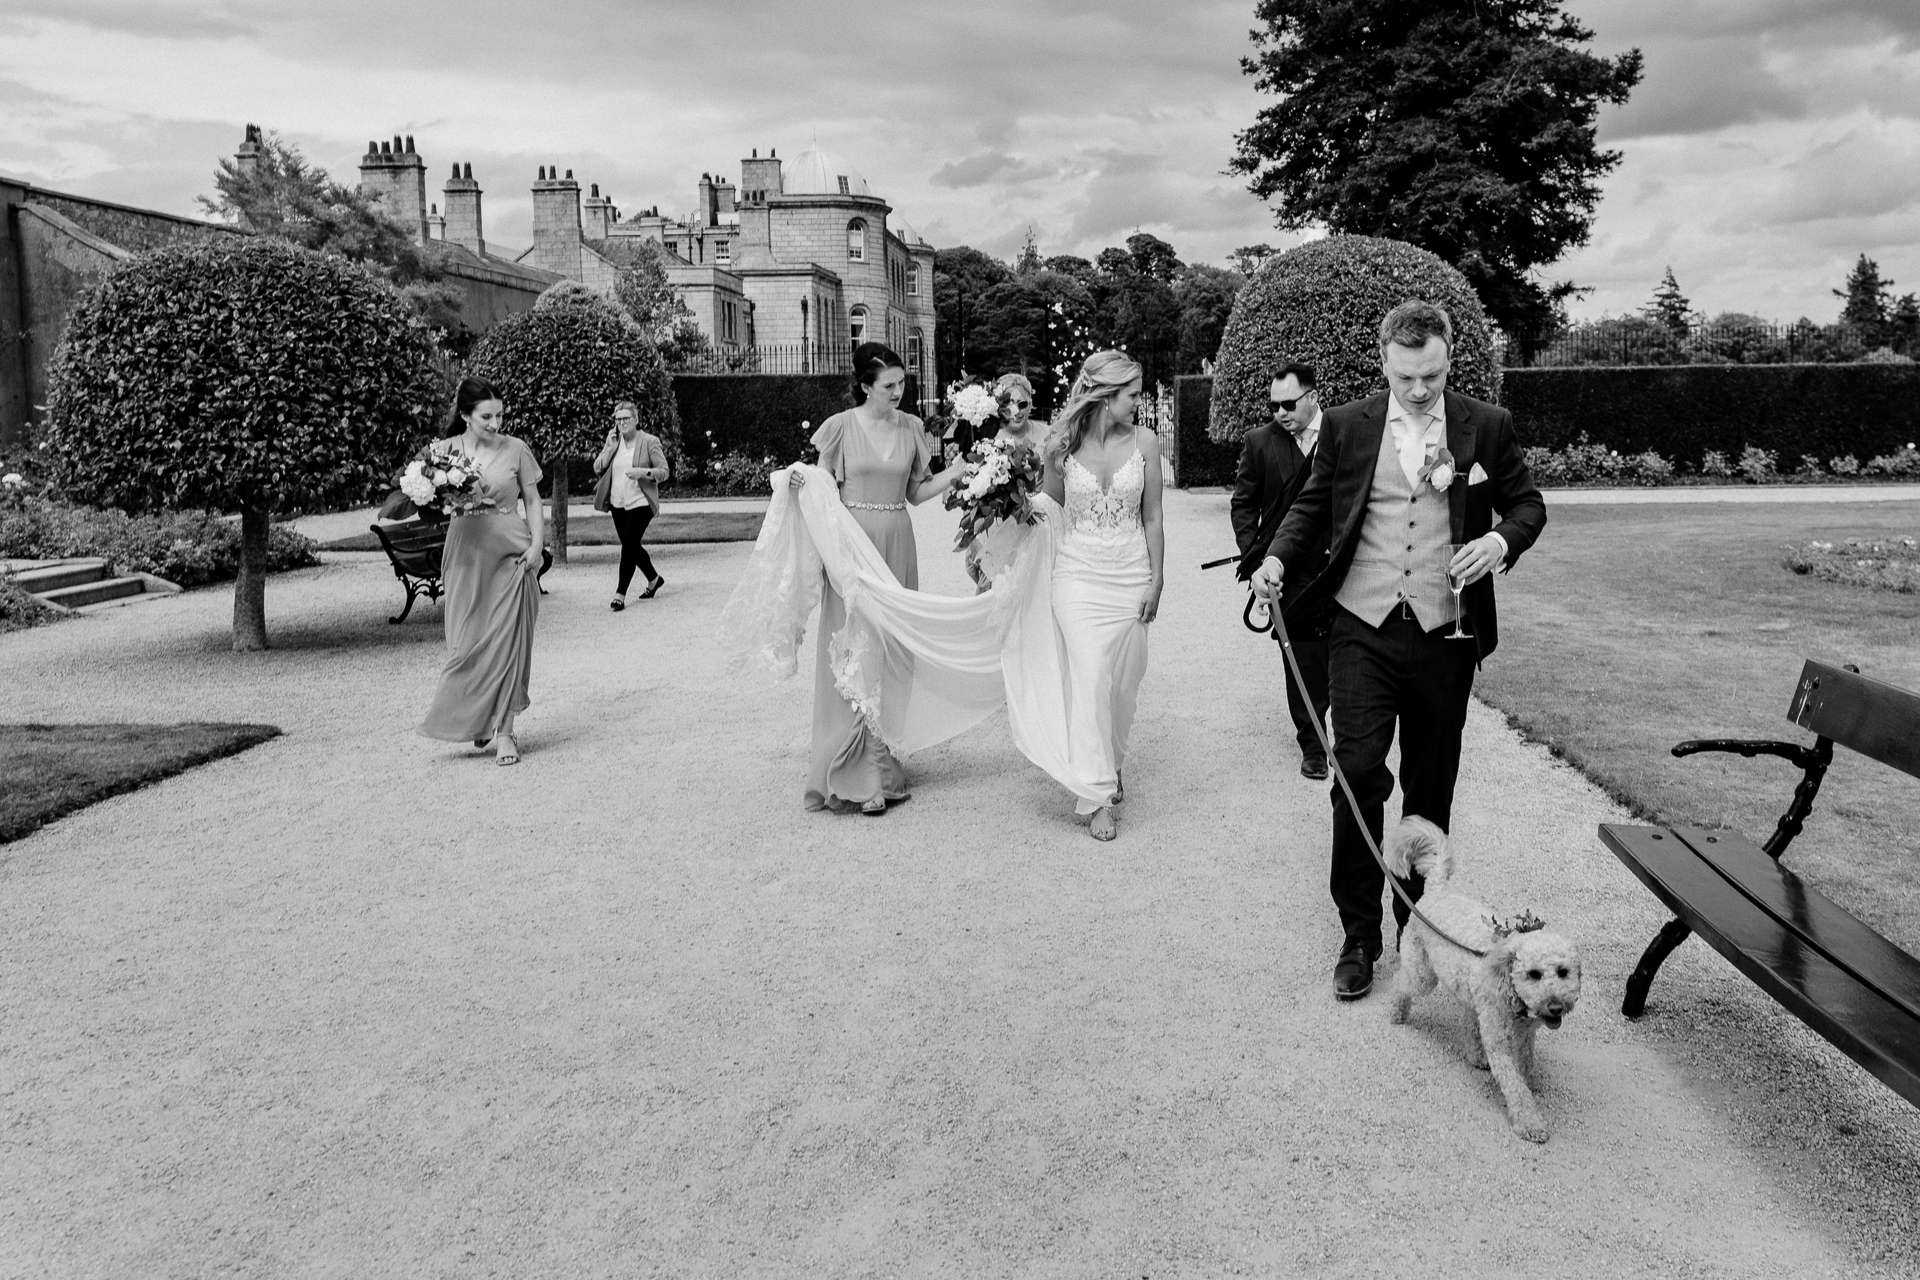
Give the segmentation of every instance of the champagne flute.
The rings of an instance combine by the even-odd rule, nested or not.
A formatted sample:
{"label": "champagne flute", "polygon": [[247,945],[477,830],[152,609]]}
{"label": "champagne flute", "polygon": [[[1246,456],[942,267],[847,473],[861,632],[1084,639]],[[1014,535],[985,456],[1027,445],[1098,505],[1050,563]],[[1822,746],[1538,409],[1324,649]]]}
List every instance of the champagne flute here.
{"label": "champagne flute", "polygon": [[1461,595],[1466,584],[1462,575],[1454,571],[1453,564],[1457,558],[1470,544],[1450,544],[1447,548],[1447,559],[1446,576],[1447,584],[1453,596],[1455,613],[1452,630],[1445,638],[1450,639],[1470,640],[1474,638],[1470,633],[1463,632],[1461,628]]}

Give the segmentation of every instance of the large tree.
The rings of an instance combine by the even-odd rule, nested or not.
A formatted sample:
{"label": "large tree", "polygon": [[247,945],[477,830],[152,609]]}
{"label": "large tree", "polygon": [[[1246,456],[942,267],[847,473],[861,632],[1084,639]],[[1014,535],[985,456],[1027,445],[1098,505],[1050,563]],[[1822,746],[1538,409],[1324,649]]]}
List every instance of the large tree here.
{"label": "large tree", "polygon": [[1839,322],[1855,328],[1862,343],[1870,349],[1886,345],[1888,338],[1889,318],[1895,304],[1892,293],[1893,280],[1882,277],[1876,261],[1862,254],[1849,274],[1842,289],[1834,290],[1834,296],[1844,300]]}
{"label": "large tree", "polygon": [[389,485],[409,450],[426,437],[445,402],[431,335],[415,313],[386,284],[346,262],[262,236],[164,248],[125,263],[80,300],[55,356],[44,445],[59,485],[74,498],[118,506],[131,512],[183,507],[240,513],[241,557],[234,599],[232,644],[235,651],[266,648],[264,580],[272,515],[366,503]]}
{"label": "large tree", "polygon": [[1250,176],[1253,194],[1277,202],[1277,225],[1393,238],[1424,247],[1457,267],[1473,284],[1491,318],[1524,345],[1552,325],[1572,284],[1543,285],[1533,273],[1587,240],[1603,177],[1621,157],[1596,145],[1595,120],[1601,103],[1623,103],[1643,72],[1638,49],[1605,59],[1579,48],[1594,34],[1552,0],[1258,0],[1255,56],[1242,60],[1261,90],[1278,96],[1239,137],[1232,169]]}
{"label": "large tree", "polygon": [[933,283],[936,318],[936,360],[941,376],[952,381],[964,375],[997,372],[998,341],[979,315],[982,296],[992,287],[1012,280],[1014,273],[1005,263],[977,249],[962,247],[937,250]]}
{"label": "large tree", "polygon": [[205,211],[262,234],[357,263],[391,283],[433,328],[460,346],[468,340],[460,314],[460,291],[446,282],[429,251],[383,209],[376,197],[334,181],[325,170],[310,163],[296,146],[267,129],[260,137],[261,149],[255,161],[243,166],[230,157],[220,159],[215,176],[216,196],[197,198]]}

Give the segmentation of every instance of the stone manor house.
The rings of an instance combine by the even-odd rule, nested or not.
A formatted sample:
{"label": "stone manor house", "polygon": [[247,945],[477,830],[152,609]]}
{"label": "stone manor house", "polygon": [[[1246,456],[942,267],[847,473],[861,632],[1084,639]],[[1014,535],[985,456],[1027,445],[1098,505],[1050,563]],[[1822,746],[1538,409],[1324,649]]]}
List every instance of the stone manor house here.
{"label": "stone manor house", "polygon": [[[584,198],[571,172],[542,166],[533,184],[534,246],[520,253],[498,253],[484,239],[480,186],[468,164],[454,165],[437,202],[428,199],[425,163],[409,137],[368,145],[359,179],[429,251],[448,281],[461,289],[462,320],[477,332],[532,306],[542,291],[564,278],[609,290],[621,267],[642,251],[663,251],[668,279],[722,355],[750,354],[744,367],[770,373],[843,372],[853,343],[871,338],[886,341],[906,358],[926,412],[940,386],[934,364],[933,251],[844,160],[814,146],[790,161],[755,153],[740,162],[740,184],[702,174],[695,212],[683,218],[662,217],[658,206],[628,218],[592,185]],[[28,441],[47,395],[48,368],[71,311],[88,288],[135,254],[173,243],[249,235],[247,228],[121,205],[0,174],[0,447]],[[249,124],[235,158],[241,167],[257,162],[263,151],[259,127]]]}
{"label": "stone manor house", "polygon": [[761,372],[831,372],[845,369],[853,343],[882,340],[903,355],[924,399],[934,394],[934,248],[903,222],[850,164],[815,146],[784,162],[772,151],[740,160],[740,184],[703,173],[692,214],[679,218],[663,215],[657,205],[628,217],[592,183],[584,196],[571,170],[541,165],[532,187],[534,244],[510,260],[491,253],[484,238],[482,190],[469,164],[454,164],[437,201],[428,200],[425,164],[408,137],[371,145],[360,166],[361,188],[375,193],[423,242],[438,241],[488,267],[570,279],[610,292],[619,273],[639,252],[663,253],[669,281],[704,333],[723,353],[752,351]]}

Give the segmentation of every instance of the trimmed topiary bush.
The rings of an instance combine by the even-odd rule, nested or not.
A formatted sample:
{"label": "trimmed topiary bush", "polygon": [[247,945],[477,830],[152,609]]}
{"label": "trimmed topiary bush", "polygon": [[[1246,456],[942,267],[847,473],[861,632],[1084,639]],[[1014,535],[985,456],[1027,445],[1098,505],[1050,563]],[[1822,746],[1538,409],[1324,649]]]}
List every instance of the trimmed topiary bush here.
{"label": "trimmed topiary bush", "polygon": [[1386,387],[1379,368],[1378,326],[1392,306],[1420,297],[1446,308],[1456,329],[1449,389],[1486,401],[1498,401],[1501,375],[1489,324],[1476,294],[1463,275],[1435,255],[1400,241],[1344,234],[1309,243],[1270,258],[1238,295],[1217,355],[1209,433],[1215,441],[1237,441],[1247,430],[1271,421],[1268,396],[1272,368],[1288,359],[1310,363],[1317,374],[1321,404],[1331,407],[1372,394]]}
{"label": "trimmed topiary bush", "polygon": [[395,290],[357,266],[266,237],[164,248],[134,259],[103,280],[77,305],[53,362],[44,450],[59,488],[74,498],[140,512],[176,507],[240,513],[240,555],[235,592],[233,647],[238,651],[265,648],[264,587],[272,515],[371,501],[432,421],[445,397],[430,332]]}
{"label": "trimmed topiary bush", "polygon": [[509,317],[489,331],[476,346],[468,363],[468,375],[491,382],[503,395],[507,430],[525,441],[541,461],[551,485],[554,557],[565,562],[567,545],[566,507],[570,490],[569,465],[576,459],[596,455],[612,427],[614,404],[631,399],[639,409],[639,427],[661,437],[670,457],[679,449],[679,433],[671,380],[659,353],[629,315],[609,299],[573,282],[562,282],[546,292],[532,310]]}

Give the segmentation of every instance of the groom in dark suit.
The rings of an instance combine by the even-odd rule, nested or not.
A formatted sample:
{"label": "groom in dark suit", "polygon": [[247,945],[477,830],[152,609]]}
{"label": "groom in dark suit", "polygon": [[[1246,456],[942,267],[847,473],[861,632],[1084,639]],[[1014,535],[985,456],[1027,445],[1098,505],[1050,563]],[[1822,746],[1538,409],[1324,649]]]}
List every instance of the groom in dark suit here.
{"label": "groom in dark suit", "polygon": [[[1367,995],[1381,947],[1383,874],[1367,850],[1358,821],[1380,840],[1384,804],[1395,782],[1385,762],[1398,725],[1404,814],[1417,814],[1448,830],[1473,672],[1498,643],[1492,570],[1506,571],[1536,541],[1546,522],[1544,503],[1527,470],[1507,410],[1445,390],[1453,337],[1450,317],[1431,302],[1408,301],[1390,311],[1380,327],[1381,360],[1389,391],[1327,411],[1311,477],[1284,520],[1252,582],[1271,603],[1291,577],[1311,565],[1311,550],[1331,532],[1331,561],[1304,594],[1337,605],[1328,642],[1336,762],[1354,789],[1361,811],[1357,819],[1335,786],[1330,888],[1346,934],[1334,971],[1335,995],[1346,1001]],[[1465,581],[1457,618],[1466,638],[1451,639],[1457,617],[1448,574]],[[1402,929],[1409,914],[1396,898],[1393,915]],[[1414,899],[1423,888],[1417,876],[1403,885]]]}
{"label": "groom in dark suit", "polygon": [[[1274,369],[1270,389],[1271,422],[1247,431],[1230,504],[1231,518],[1241,557],[1237,575],[1248,580],[1263,559],[1284,516],[1307,484],[1321,428],[1322,414],[1313,367],[1290,361]],[[1281,606],[1288,611],[1285,622],[1309,695],[1305,696],[1282,665],[1281,678],[1302,756],[1300,774],[1311,780],[1325,780],[1329,773],[1317,725],[1324,726],[1329,702],[1326,634],[1331,612],[1324,604],[1309,615],[1293,609],[1327,560],[1327,540],[1323,535],[1309,570],[1287,579]]]}

